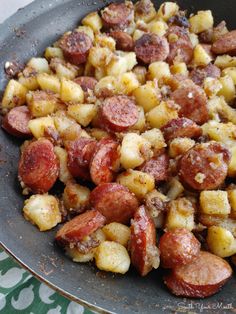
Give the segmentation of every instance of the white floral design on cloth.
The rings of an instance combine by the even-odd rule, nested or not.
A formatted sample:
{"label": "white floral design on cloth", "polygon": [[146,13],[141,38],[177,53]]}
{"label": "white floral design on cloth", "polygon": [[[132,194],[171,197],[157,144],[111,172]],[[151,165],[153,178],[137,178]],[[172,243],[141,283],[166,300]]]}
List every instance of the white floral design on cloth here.
{"label": "white floral design on cloth", "polygon": [[62,296],[52,289],[44,284],[40,282],[25,270],[23,269],[5,252],[0,247],[0,314],[15,314],[19,313],[36,314],[40,313],[51,314],[94,314],[90,310],[86,309],[81,305]]}

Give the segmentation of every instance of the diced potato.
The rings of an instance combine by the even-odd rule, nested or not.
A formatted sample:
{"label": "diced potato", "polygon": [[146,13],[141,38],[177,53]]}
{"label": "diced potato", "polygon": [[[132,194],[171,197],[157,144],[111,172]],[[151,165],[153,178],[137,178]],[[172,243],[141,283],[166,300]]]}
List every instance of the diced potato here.
{"label": "diced potato", "polygon": [[28,66],[27,67],[26,66],[22,72],[18,74],[18,82],[24,86],[29,90],[35,90],[39,88],[39,85],[37,79],[37,72],[32,68]]}
{"label": "diced potato", "polygon": [[138,112],[139,112],[139,116],[138,121],[129,129],[132,130],[136,130],[141,132],[145,129],[146,123],[145,115],[143,107],[137,106]]}
{"label": "diced potato", "polygon": [[125,274],[129,269],[130,265],[130,258],[128,253],[125,247],[120,244],[116,242],[109,241],[105,241],[100,244],[95,253],[95,256],[96,266],[101,270],[117,273]]}
{"label": "diced potato", "polygon": [[83,103],[84,101],[84,93],[80,85],[79,85],[72,81],[62,78],[61,80],[60,97],[62,101],[69,102],[69,101],[79,103]]}
{"label": "diced potato", "polygon": [[95,74],[95,68],[87,61],[85,64],[84,70],[84,74],[85,76],[89,76],[93,77]]}
{"label": "diced potato", "polygon": [[87,187],[77,184],[72,181],[67,181],[63,194],[63,203],[66,209],[69,210],[73,210],[79,213],[83,212],[88,206],[89,204],[90,191]]}
{"label": "diced potato", "polygon": [[52,58],[50,64],[50,66],[59,78],[63,78],[64,77],[72,80],[79,75],[79,67],[78,67],[67,62],[62,59],[58,58]]}
{"label": "diced potato", "polygon": [[104,138],[110,137],[110,134],[103,130],[98,128],[92,128],[89,130],[89,134],[97,140],[99,141],[100,140]]}
{"label": "diced potato", "polygon": [[113,222],[103,227],[102,231],[103,231],[105,235],[107,240],[112,241],[119,243],[127,248],[130,237],[130,228],[127,226],[120,223],[114,222]]}
{"label": "diced potato", "polygon": [[223,69],[230,67],[236,67],[236,57],[233,57],[229,55],[220,55],[222,56],[217,56],[215,61],[214,64],[220,68]]}
{"label": "diced potato", "polygon": [[139,2],[135,4],[135,21],[137,22],[141,20],[147,23],[148,22],[152,20],[156,15],[156,11],[154,5],[151,1],[146,1],[148,8],[147,12],[144,11],[139,9]]}
{"label": "diced potato", "polygon": [[182,155],[190,149],[195,145],[195,141],[192,139],[186,137],[184,138],[176,138],[171,141],[169,145],[169,155],[171,158],[175,158],[180,155]]}
{"label": "diced potato", "polygon": [[95,251],[95,249],[91,249],[88,253],[84,254],[79,251],[76,247],[72,248],[71,249],[68,245],[65,249],[66,249],[66,255],[67,255],[74,261],[72,262],[85,263],[91,261],[94,259]]}
{"label": "diced potato", "polygon": [[167,146],[164,139],[162,132],[158,129],[157,128],[153,128],[153,129],[146,131],[140,135],[143,137],[151,143],[151,148],[155,151],[153,152],[157,152]]}
{"label": "diced potato", "polygon": [[28,107],[33,117],[43,117],[51,114],[56,110],[56,106],[58,101],[57,96],[56,98],[54,94],[41,91],[31,91],[26,95],[26,99]]}
{"label": "diced potato", "polygon": [[70,173],[68,169],[67,163],[68,159],[68,156],[67,151],[63,148],[59,146],[55,146],[54,149],[54,151],[59,161],[60,166],[59,179],[59,180],[65,184],[68,180],[72,179],[72,175]]}
{"label": "diced potato", "polygon": [[228,176],[235,178],[236,174],[236,145],[234,146],[229,148],[230,150],[231,155],[231,159],[228,167]]}
{"label": "diced potato", "polygon": [[47,90],[51,91],[55,93],[60,93],[60,81],[58,77],[54,75],[50,75],[45,73],[41,73],[37,75],[37,80],[39,85],[42,90]]}
{"label": "diced potato", "polygon": [[232,79],[229,75],[226,75],[226,76],[219,78],[220,84],[221,82],[222,87],[218,93],[219,96],[223,95],[226,101],[227,102],[228,102],[232,101],[235,97],[236,90],[235,87],[234,83]]}
{"label": "diced potato", "polygon": [[95,44],[96,46],[108,48],[109,50],[114,51],[116,50],[116,43],[114,39],[112,37],[105,34],[100,34],[100,33],[95,36]]}
{"label": "diced potato", "polygon": [[127,70],[124,72],[128,72],[131,71],[138,62],[137,63],[136,54],[133,52],[121,52],[127,63]]}
{"label": "diced potato", "polygon": [[55,125],[56,128],[60,135],[64,134],[63,133],[66,129],[71,127],[76,124],[76,121],[68,116],[66,112],[64,111],[57,111],[54,115],[53,117]]}
{"label": "diced potato", "polygon": [[103,78],[106,77],[106,71],[105,67],[97,67],[96,69],[95,67],[94,75],[95,79],[99,81]]}
{"label": "diced potato", "polygon": [[154,222],[156,228],[163,228],[164,226],[164,222],[166,207],[167,201],[168,203],[168,199],[166,196],[155,189],[145,195],[145,200],[144,198],[146,208]]}
{"label": "diced potato", "polygon": [[173,177],[170,181],[168,185],[167,199],[168,198],[170,200],[174,200],[181,196],[181,195],[184,191],[184,187],[183,186],[178,179],[179,178]]}
{"label": "diced potato", "polygon": [[155,188],[155,181],[153,177],[149,174],[139,171],[131,169],[127,171],[120,174],[117,178],[117,182],[125,186],[132,192],[140,199],[144,198],[147,193],[151,191]]}
{"label": "diced potato", "polygon": [[145,33],[144,31],[137,29],[136,29],[133,34],[133,40],[136,41],[142,37]]}
{"label": "diced potato", "polygon": [[90,138],[89,134],[84,130],[82,130],[79,124],[76,123],[69,127],[62,132],[61,137],[66,148],[69,143],[70,142],[78,139],[82,137],[89,138]]}
{"label": "diced potato", "polygon": [[28,66],[32,68],[38,73],[50,73],[50,70],[48,62],[45,58],[33,58],[27,63],[27,67]]}
{"label": "diced potato", "polygon": [[206,66],[212,61],[212,57],[204,48],[201,44],[199,44],[195,46],[193,54],[193,64],[196,66]]}
{"label": "diced potato", "polygon": [[200,202],[201,212],[204,214],[212,215],[227,216],[230,212],[230,207],[228,199],[228,195],[226,191],[222,191],[218,190],[219,191],[202,191],[200,194]]}
{"label": "diced potato", "polygon": [[209,10],[205,10],[207,11],[198,11],[196,15],[194,15],[189,18],[190,26],[190,32],[197,34],[198,34],[209,29],[213,27],[214,22],[212,14],[213,13]]}
{"label": "diced potato", "polygon": [[82,32],[89,36],[93,42],[95,38],[93,30],[90,26],[80,26],[76,28],[77,33],[78,32]]}
{"label": "diced potato", "polygon": [[148,29],[151,33],[155,33],[157,35],[161,37],[164,36],[168,28],[167,22],[166,24],[164,21],[154,21],[148,24]]}
{"label": "diced potato", "polygon": [[221,97],[220,105],[218,109],[218,111],[222,117],[226,119],[230,122],[232,122],[235,126],[236,122],[236,110],[227,104],[223,97]]}
{"label": "diced potato", "polygon": [[88,126],[96,115],[97,113],[97,109],[96,105],[92,104],[73,104],[68,106],[68,115],[75,119],[78,123],[84,127]]}
{"label": "diced potato", "polygon": [[207,238],[206,238],[209,249],[212,253],[223,258],[231,256],[235,254],[236,254],[236,240],[231,232],[224,228],[217,226],[212,226],[208,228]]}
{"label": "diced potato", "polygon": [[26,100],[27,89],[21,84],[15,80],[11,79],[8,83],[6,88],[4,92],[1,104],[1,108],[3,109],[3,112],[7,111],[7,110],[17,106],[20,106],[24,104]]}
{"label": "diced potato", "polygon": [[120,161],[122,166],[126,169],[135,168],[141,165],[145,160],[147,157],[147,159],[152,157],[151,144],[150,142],[143,137],[135,133],[127,133],[124,137],[122,143],[120,151]]}
{"label": "diced potato", "polygon": [[88,26],[92,28],[95,34],[99,32],[103,26],[102,21],[98,13],[99,12],[91,12],[82,20],[82,24],[86,26]]}
{"label": "diced potato", "polygon": [[38,139],[39,138],[44,137],[45,130],[48,129],[55,129],[54,121],[52,117],[48,116],[49,117],[43,117],[34,119],[29,121],[28,126],[30,130],[34,137]]}
{"label": "diced potato", "polygon": [[178,62],[180,63],[174,63],[170,68],[172,74],[179,74],[188,75],[188,71],[186,63],[182,62]]}
{"label": "diced potato", "polygon": [[136,76],[133,72],[128,72],[121,74],[118,80],[117,87],[118,91],[122,94],[130,95],[135,90],[139,87],[140,84]]}
{"label": "diced potato", "polygon": [[193,47],[196,47],[199,43],[198,35],[194,34],[195,33],[190,33],[189,36],[191,42]]}
{"label": "diced potato", "polygon": [[149,66],[149,76],[151,80],[157,79],[159,80],[165,77],[169,77],[171,76],[169,64],[165,62],[159,61],[152,63]]}
{"label": "diced potato", "polygon": [[194,208],[192,204],[188,199],[184,198],[178,198],[180,199],[173,200],[168,204],[168,208],[166,220],[166,224],[165,225],[168,230],[178,228],[185,228],[191,231],[193,230],[194,226]]}
{"label": "diced potato", "polygon": [[133,72],[136,76],[140,84],[143,85],[146,83],[146,79],[147,71],[146,67],[142,66],[138,66],[140,65],[136,66],[133,68]]}
{"label": "diced potato", "polygon": [[57,58],[64,59],[63,54],[63,52],[61,48],[57,47],[47,47],[45,51],[45,57],[47,60],[51,60],[53,58]]}
{"label": "diced potato", "polygon": [[175,104],[175,103],[171,101],[167,102],[166,101],[162,101],[160,104],[148,112],[146,116],[147,120],[150,124],[152,128],[160,128],[169,122],[169,121],[178,117],[178,110],[179,106]]}
{"label": "diced potato", "polygon": [[228,192],[228,198],[230,203],[231,209],[231,213],[230,215],[234,218],[236,218],[236,189],[234,189],[226,191]]}
{"label": "diced potato", "polygon": [[124,53],[125,52],[120,52],[119,55],[113,55],[112,59],[111,60],[106,69],[107,71],[107,75],[116,77],[124,73],[132,70],[133,68],[137,63],[136,56],[134,52]]}
{"label": "diced potato", "polygon": [[207,96],[211,98],[217,95],[222,88],[223,87],[221,83],[218,79],[210,77],[206,77],[204,81],[204,90]]}
{"label": "diced potato", "polygon": [[235,86],[236,84],[236,67],[230,67],[223,69],[222,74],[222,76],[230,76],[232,79],[234,83]]}
{"label": "diced potato", "polygon": [[97,97],[112,96],[118,93],[117,82],[117,78],[116,78],[112,76],[107,76],[103,78],[96,84],[95,89],[95,94]]}
{"label": "diced potato", "polygon": [[25,219],[30,221],[33,224],[37,225],[40,231],[46,231],[51,229],[61,222],[61,214],[59,208],[59,202],[57,198],[51,195],[45,194],[41,195],[34,195],[27,199],[24,204],[23,211]]}
{"label": "diced potato", "polygon": [[165,21],[168,21],[172,16],[176,15],[179,10],[179,6],[174,2],[164,2],[160,7],[157,13],[157,16]]}
{"label": "diced potato", "polygon": [[105,47],[92,47],[89,52],[88,60],[90,64],[96,68],[100,67],[104,67],[108,65],[112,59],[113,58],[113,54],[111,50]]}
{"label": "diced potato", "polygon": [[148,81],[145,85],[139,86],[133,93],[134,98],[135,96],[136,104],[139,106],[143,107],[144,111],[147,112],[154,108],[155,107],[160,103],[160,99],[161,97],[160,92],[155,85],[155,83],[150,81]]}

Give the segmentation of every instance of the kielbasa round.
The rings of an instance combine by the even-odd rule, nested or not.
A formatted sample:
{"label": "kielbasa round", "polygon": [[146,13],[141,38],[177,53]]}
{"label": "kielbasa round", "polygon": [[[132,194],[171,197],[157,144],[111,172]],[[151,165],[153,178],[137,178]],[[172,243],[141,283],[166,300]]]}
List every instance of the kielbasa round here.
{"label": "kielbasa round", "polygon": [[128,33],[121,31],[113,31],[109,34],[114,40],[115,38],[116,44],[116,48],[117,50],[128,51],[133,51],[134,49],[134,42],[132,38]]}
{"label": "kielbasa round", "polygon": [[84,92],[88,92],[90,90],[94,91],[95,87],[98,82],[95,78],[87,76],[80,76],[82,77],[78,77],[74,79],[74,83],[75,82],[80,85],[82,89]]}
{"label": "kielbasa round", "polygon": [[156,183],[167,180],[168,178],[169,158],[167,154],[162,154],[160,155],[152,158],[139,167],[139,170],[149,174],[153,176],[156,182]]}

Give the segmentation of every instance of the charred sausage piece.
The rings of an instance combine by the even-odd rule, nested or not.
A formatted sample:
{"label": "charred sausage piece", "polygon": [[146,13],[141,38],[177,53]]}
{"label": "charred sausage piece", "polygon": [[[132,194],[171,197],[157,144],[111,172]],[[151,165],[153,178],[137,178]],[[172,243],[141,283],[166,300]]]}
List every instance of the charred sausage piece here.
{"label": "charred sausage piece", "polygon": [[97,185],[101,184],[102,183],[107,183],[113,181],[114,177],[114,173],[116,169],[117,165],[119,161],[119,157],[118,148],[119,144],[117,142],[110,138],[106,138],[101,140],[100,140],[96,148],[90,163],[90,173],[92,181]]}
{"label": "charred sausage piece", "polygon": [[201,298],[208,297],[214,294],[219,291],[222,286],[228,281],[232,274],[232,270],[228,262],[223,259],[208,252],[202,251],[196,259],[189,263],[190,264],[175,267],[170,275],[166,277],[164,281],[167,286],[171,291],[175,295],[184,297]]}
{"label": "charred sausage piece", "polygon": [[133,51],[134,49],[134,42],[132,38],[128,33],[121,31],[112,31],[110,34],[110,36],[114,38],[116,42],[116,48],[117,50],[128,51]]}
{"label": "charred sausage piece", "polygon": [[68,161],[67,165],[70,172],[73,177],[77,177],[86,180],[90,180],[89,165],[92,157],[96,148],[96,146],[97,142],[95,140],[87,138],[80,138],[76,140],[69,143],[67,147],[68,157]]}
{"label": "charred sausage piece", "polygon": [[82,241],[85,237],[90,235],[98,229],[104,226],[106,219],[99,211],[95,210],[90,210],[86,212],[77,216],[68,222],[64,224],[62,228],[57,232],[56,236],[56,240],[60,245],[75,244]]}
{"label": "charred sausage piece", "polygon": [[196,138],[200,137],[202,134],[202,129],[193,121],[187,118],[178,118],[172,120],[162,127],[161,131],[162,131],[166,142],[173,140],[175,138],[181,137]]}
{"label": "charred sausage piece", "polygon": [[179,11],[178,14],[177,14],[173,16],[168,20],[168,24],[170,25],[177,26],[185,28],[189,28],[190,26],[190,24],[187,17],[185,15],[185,11]]}
{"label": "charred sausage piece", "polygon": [[132,4],[130,3],[112,3],[103,10],[102,9],[101,15],[103,23],[104,28],[108,29],[119,30],[123,30],[127,27],[128,27],[134,18],[134,9]]}
{"label": "charred sausage piece", "polygon": [[132,193],[124,186],[117,183],[105,183],[98,186],[91,192],[90,197],[90,201],[91,207],[97,210],[106,217],[106,223],[115,222],[123,223],[124,224],[128,224],[130,220],[134,215],[138,207],[138,201],[133,193]]}
{"label": "charred sausage piece", "polygon": [[101,107],[100,118],[104,128],[108,131],[116,132],[120,132],[128,130],[132,126],[137,122],[139,117],[139,113],[134,101],[130,98],[126,96],[111,96],[113,97],[106,98]]}
{"label": "charred sausage piece", "polygon": [[186,81],[185,83],[172,93],[171,97],[180,107],[179,116],[188,118],[201,125],[208,121],[209,117],[207,106],[207,98],[203,90],[198,86],[192,83]]}
{"label": "charred sausage piece", "polygon": [[131,261],[133,265],[137,270],[141,276],[146,276],[153,268],[157,268],[159,265],[159,252],[156,246],[156,231],[154,223],[149,214],[146,210],[144,206],[142,206],[135,212],[134,218],[131,222],[131,236],[130,241]]}
{"label": "charred sausage piece", "polygon": [[214,78],[219,78],[221,74],[221,73],[220,69],[216,66],[210,63],[210,64],[205,67],[199,67],[195,69],[192,70],[190,74],[190,77],[194,83],[200,86],[202,85],[205,79],[205,78],[209,77]]}
{"label": "charred sausage piece", "polygon": [[98,82],[95,78],[87,76],[80,76],[82,77],[78,77],[74,79],[74,83],[75,82],[80,85],[84,92],[88,92],[90,90],[94,91],[95,87]]}
{"label": "charred sausage piece", "polygon": [[164,37],[160,37],[157,35],[153,33],[148,33],[146,34],[145,34],[135,42],[135,47],[134,49],[138,59],[145,64],[149,64],[156,61],[165,61],[168,56],[170,51],[169,49],[169,45],[167,39]]}
{"label": "charred sausage piece", "polygon": [[57,180],[59,172],[59,163],[57,158],[54,152],[54,147],[52,143],[48,140],[43,138],[36,141],[29,143],[24,149],[22,153],[20,158],[18,171],[19,171],[19,178],[24,184],[27,187],[34,193],[45,193],[49,191]]}
{"label": "charred sausage piece", "polygon": [[2,126],[8,133],[17,137],[23,138],[31,136],[31,132],[29,128],[28,129],[28,124],[32,117],[31,116],[29,109],[25,106],[20,106],[14,108],[10,110],[4,118],[2,124]]}
{"label": "charred sausage piece", "polygon": [[234,30],[232,31],[227,33],[218,38],[218,40],[217,40],[213,43],[212,48],[213,53],[217,54],[225,54],[236,55],[236,30]]}
{"label": "charred sausage piece", "polygon": [[192,188],[196,190],[207,190],[214,189],[220,186],[226,178],[231,155],[228,149],[216,142],[212,142],[199,144],[196,145],[185,154],[181,159],[179,163],[179,171],[180,179],[186,184]]}
{"label": "charred sausage piece", "polygon": [[78,65],[86,62],[89,52],[89,51],[92,46],[92,41],[90,37],[86,34],[82,32],[73,31],[72,33],[64,35],[60,41],[59,45],[60,47],[63,51],[64,56],[66,60],[73,64]]}
{"label": "charred sausage piece", "polygon": [[178,228],[166,232],[160,239],[159,245],[160,253],[161,263],[164,268],[173,268],[177,266],[189,264],[193,260],[199,255],[201,246],[200,243],[193,234],[193,233],[186,229],[182,228]]}
{"label": "charred sausage piece", "polygon": [[153,176],[156,182],[157,183],[167,180],[168,178],[169,172],[168,174],[169,162],[169,158],[167,154],[162,154],[149,160],[139,167],[139,170],[147,173]]}

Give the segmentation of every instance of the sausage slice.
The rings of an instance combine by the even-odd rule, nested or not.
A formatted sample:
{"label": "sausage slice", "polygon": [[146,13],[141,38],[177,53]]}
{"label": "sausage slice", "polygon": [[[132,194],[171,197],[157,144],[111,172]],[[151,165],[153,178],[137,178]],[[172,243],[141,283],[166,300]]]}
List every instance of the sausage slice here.
{"label": "sausage slice", "polygon": [[134,42],[132,38],[128,33],[121,31],[112,31],[109,35],[115,39],[116,43],[116,48],[117,50],[128,51],[133,51],[134,49]]}
{"label": "sausage slice", "polygon": [[194,83],[200,86],[203,84],[206,77],[218,78],[221,76],[221,72],[219,68],[216,66],[210,63],[205,67],[199,67],[195,69],[192,70],[190,74],[190,77]]}
{"label": "sausage slice", "polygon": [[213,43],[212,48],[213,53],[218,54],[225,54],[236,55],[236,30],[234,30],[232,31],[227,33],[223,35],[217,40]]}
{"label": "sausage slice", "polygon": [[87,76],[80,76],[82,77],[78,77],[74,79],[74,83],[75,82],[80,85],[84,92],[88,92],[90,90],[94,91],[96,85],[98,81],[95,78]]}
{"label": "sausage slice", "polygon": [[168,179],[168,178],[169,158],[167,154],[162,154],[149,160],[139,167],[139,170],[147,173],[153,176],[156,182],[157,183],[161,181],[164,181]]}

